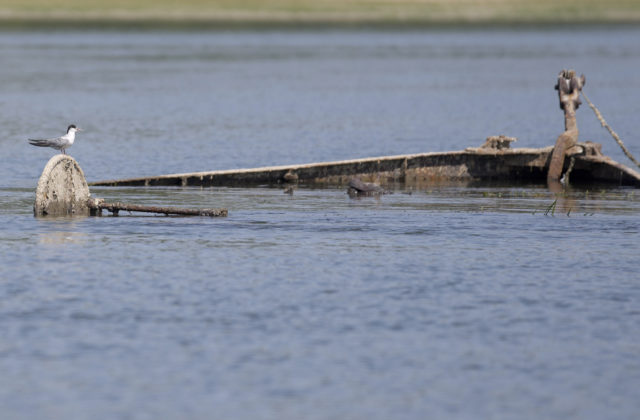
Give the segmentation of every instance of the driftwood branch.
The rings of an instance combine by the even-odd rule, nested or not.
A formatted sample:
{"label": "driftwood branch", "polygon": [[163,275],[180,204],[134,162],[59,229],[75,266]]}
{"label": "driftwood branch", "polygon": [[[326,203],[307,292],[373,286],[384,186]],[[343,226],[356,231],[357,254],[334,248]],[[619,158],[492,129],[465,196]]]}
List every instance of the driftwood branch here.
{"label": "driftwood branch", "polygon": [[585,76],[576,76],[575,70],[562,70],[558,76],[557,84],[554,88],[558,90],[560,107],[564,112],[565,116],[565,131],[558,138],[553,151],[547,177],[548,182],[558,182],[562,174],[566,152],[578,143],[578,131],[576,117],[576,111],[581,103],[580,98],[580,93],[585,83]]}
{"label": "driftwood branch", "polygon": [[192,209],[169,207],[145,206],[141,205],[127,204],[118,202],[114,203],[107,203],[100,199],[88,199],[88,207],[92,210],[100,214],[103,209],[112,212],[115,216],[120,211],[143,212],[164,214],[167,215],[185,215],[219,217],[225,217],[229,214],[227,208],[209,209]]}

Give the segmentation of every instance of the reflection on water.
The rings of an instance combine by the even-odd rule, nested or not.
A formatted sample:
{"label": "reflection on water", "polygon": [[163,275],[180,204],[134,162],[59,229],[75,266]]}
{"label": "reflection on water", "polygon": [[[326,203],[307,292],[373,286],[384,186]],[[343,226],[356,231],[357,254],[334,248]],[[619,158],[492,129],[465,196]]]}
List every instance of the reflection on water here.
{"label": "reflection on water", "polygon": [[38,243],[44,245],[59,245],[71,243],[76,244],[87,244],[89,239],[87,235],[83,233],[68,231],[56,231],[54,232],[44,232],[39,235]]}

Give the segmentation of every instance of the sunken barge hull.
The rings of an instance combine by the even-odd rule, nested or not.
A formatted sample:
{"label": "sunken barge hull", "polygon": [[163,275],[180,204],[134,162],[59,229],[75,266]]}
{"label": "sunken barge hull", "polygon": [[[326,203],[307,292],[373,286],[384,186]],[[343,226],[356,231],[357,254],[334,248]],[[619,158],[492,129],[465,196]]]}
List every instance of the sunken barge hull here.
{"label": "sunken barge hull", "polygon": [[[354,177],[388,186],[398,184],[419,188],[427,188],[431,185],[454,182],[471,184],[486,183],[546,183],[553,146],[542,148],[468,148],[462,151],[391,156],[329,162],[232,170],[187,173],[94,182],[90,186],[199,186],[203,187],[218,186],[240,187],[294,184],[317,186],[345,186]],[[633,170],[601,154],[599,143],[579,143],[579,152],[573,156],[574,162],[570,175],[571,183],[602,183],[640,187],[640,173]],[[568,169],[572,157],[566,157],[564,171]]]}

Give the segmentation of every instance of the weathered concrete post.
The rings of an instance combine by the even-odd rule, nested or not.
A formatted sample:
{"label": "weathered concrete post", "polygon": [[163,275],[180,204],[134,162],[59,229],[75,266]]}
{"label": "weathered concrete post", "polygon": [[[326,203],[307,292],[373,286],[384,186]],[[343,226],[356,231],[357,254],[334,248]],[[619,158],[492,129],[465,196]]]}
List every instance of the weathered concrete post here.
{"label": "weathered concrete post", "polygon": [[90,194],[88,186],[83,172],[76,160],[69,155],[57,154],[49,160],[42,173],[37,186],[34,208],[34,216],[90,215],[90,210],[87,204]]}
{"label": "weathered concrete post", "polygon": [[581,103],[579,96],[582,89],[585,83],[585,76],[577,77],[574,70],[562,70],[558,76],[557,84],[554,88],[558,90],[560,104],[560,108],[564,110],[565,118],[565,131],[558,138],[552,154],[547,177],[547,182],[558,182],[561,176],[567,150],[576,145],[578,138],[578,131],[576,117],[576,111]]}

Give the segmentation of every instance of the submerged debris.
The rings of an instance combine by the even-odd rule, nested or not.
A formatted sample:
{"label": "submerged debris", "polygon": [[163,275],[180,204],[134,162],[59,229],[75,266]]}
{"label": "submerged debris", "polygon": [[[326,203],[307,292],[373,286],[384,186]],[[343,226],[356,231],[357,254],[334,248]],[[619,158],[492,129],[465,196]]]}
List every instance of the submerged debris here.
{"label": "submerged debris", "polygon": [[224,208],[194,209],[168,207],[148,206],[122,203],[118,202],[114,203],[107,203],[102,199],[92,198],[88,200],[88,206],[94,215],[101,216],[103,208],[107,210],[115,216],[118,216],[119,211],[157,213],[168,215],[197,216],[224,217],[228,216],[228,210]]}
{"label": "submerged debris", "polygon": [[385,194],[390,194],[391,192],[382,188],[378,184],[372,183],[367,183],[362,181],[358,178],[352,178],[348,184],[348,188],[347,192],[351,198],[357,197],[368,196],[377,196]]}
{"label": "submerged debris", "polygon": [[47,164],[38,182],[34,207],[34,215],[38,217],[43,216],[73,216],[101,215],[104,208],[117,216],[120,210],[127,211],[158,213],[165,214],[206,216],[217,217],[226,217],[229,211],[225,208],[203,209],[192,209],[169,207],[148,206],[120,203],[107,203],[102,199],[92,198],[83,172],[76,160],[67,154],[58,154],[51,158]]}

